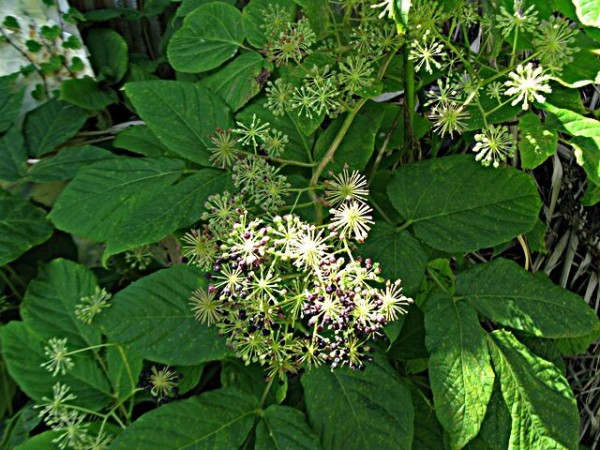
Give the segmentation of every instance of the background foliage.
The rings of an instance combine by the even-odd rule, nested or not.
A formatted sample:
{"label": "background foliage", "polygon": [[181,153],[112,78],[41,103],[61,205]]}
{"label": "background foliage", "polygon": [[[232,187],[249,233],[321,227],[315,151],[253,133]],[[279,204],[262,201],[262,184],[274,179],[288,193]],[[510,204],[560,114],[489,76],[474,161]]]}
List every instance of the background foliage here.
{"label": "background foliage", "polygon": [[[37,62],[30,54],[25,64],[0,78],[0,449],[588,449],[599,443],[597,382],[599,320],[595,312],[600,297],[598,203],[600,202],[600,128],[597,116],[599,78],[600,6],[596,0],[442,2],[427,10],[427,2],[322,1],[320,0],[146,0],[135,7],[85,10],[85,2],[33,2],[47,19],[29,12],[21,1],[13,13],[3,11],[1,52],[15,51],[15,24],[7,16],[60,23],[57,38],[39,35],[50,60]],[[363,371],[323,367],[271,384],[258,364],[244,365],[215,329],[198,323],[188,303],[191,292],[207,285],[201,269],[184,263],[180,237],[202,221],[210,194],[233,189],[230,170],[214,165],[215,132],[250,124],[257,118],[283,133],[288,139],[281,155],[259,154],[281,170],[295,188],[304,189],[296,211],[305,220],[321,223],[328,212],[319,196],[329,171],[340,172],[345,166],[367,174],[375,222],[365,243],[357,247],[362,256],[381,261],[386,279],[402,278],[405,293],[414,299],[408,314],[385,328],[386,337],[374,343],[374,361]],[[544,62],[531,31],[506,33],[492,23],[504,14],[525,14],[533,6],[540,20],[562,17],[579,33],[568,43],[573,60],[553,74],[545,101],[533,98],[527,112],[506,96],[495,102],[483,89],[494,80],[509,81],[508,74],[535,57]],[[454,106],[469,113],[456,130],[439,118],[444,105],[430,108],[429,100],[451,79],[447,68],[417,69],[419,60],[409,58],[413,42],[425,42],[427,26],[449,48],[453,46],[464,70],[463,95]],[[304,109],[291,99],[282,110],[267,108],[277,79],[289,84],[295,92],[317,85],[319,69],[327,80],[345,72],[358,74],[360,57],[372,68],[361,82],[346,78],[334,107],[320,106],[318,97]],[[478,136],[500,123],[514,137],[513,153],[498,160],[500,168],[484,167],[472,151]],[[273,24],[268,22],[270,7],[287,14],[289,35],[303,31],[315,41],[287,59],[270,34]],[[58,386],[67,386],[75,397],[65,403],[86,416],[70,428],[42,422],[39,408],[52,403]],[[50,339],[65,339],[74,368],[53,374],[46,367]],[[84,298],[111,296],[108,307],[88,323],[76,314]],[[88,47],[80,69],[67,49]],[[371,39],[368,50],[360,50],[360,33]],[[476,79],[483,83],[470,93],[464,82]],[[82,41],[66,29],[78,25]],[[294,205],[294,194],[287,198],[285,208]],[[465,11],[475,11],[469,24]]]}

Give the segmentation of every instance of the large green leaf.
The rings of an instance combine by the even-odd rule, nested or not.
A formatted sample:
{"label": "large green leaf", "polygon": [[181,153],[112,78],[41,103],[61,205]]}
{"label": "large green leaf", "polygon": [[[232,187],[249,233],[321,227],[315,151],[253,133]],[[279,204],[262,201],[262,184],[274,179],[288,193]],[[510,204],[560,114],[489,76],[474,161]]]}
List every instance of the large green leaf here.
{"label": "large green leaf", "polygon": [[152,202],[141,204],[131,215],[110,237],[104,258],[143,245],[158,241],[177,229],[189,226],[198,221],[205,210],[204,203],[207,198],[215,192],[226,189],[230,184],[230,175],[215,169],[203,169],[197,173],[155,195]]}
{"label": "large green leaf", "polygon": [[0,77],[0,134],[10,128],[19,113],[24,94],[24,88],[18,88],[16,81],[18,77],[18,73],[12,75]]}
{"label": "large green leaf", "polygon": [[411,448],[413,437],[413,423],[414,413],[409,390],[388,363],[378,359],[374,363],[368,364],[364,372],[341,368],[332,371],[328,366],[311,370],[303,376],[302,381],[305,391],[306,408],[310,423],[320,436],[323,447],[332,450],[402,450]]}
{"label": "large green leaf", "polygon": [[142,204],[152,204],[156,196],[176,181],[181,175],[183,168],[183,161],[164,158],[119,158],[96,163],[80,171],[64,190],[54,206],[49,217],[59,229],[98,241],[108,240],[136,210]]}
{"label": "large green leaf", "polygon": [[600,185],[598,184],[588,183],[584,196],[581,199],[581,203],[586,206],[593,206],[600,202]]}
{"label": "large green leaf", "polygon": [[26,115],[24,127],[24,131],[29,152],[33,156],[40,156],[53,150],[59,145],[64,143],[69,139],[76,134],[86,121],[87,117],[85,112],[77,107],[57,100],[50,100]]}
{"label": "large green leaf", "polygon": [[598,325],[598,319],[593,311],[581,297],[555,285],[543,274],[532,275],[510,260],[500,258],[486,264],[481,264],[457,276],[457,295],[463,296],[479,313],[493,321],[515,329],[524,331],[535,336],[550,338],[572,338],[581,337],[592,333]]}
{"label": "large green leaf", "polygon": [[249,43],[256,48],[260,49],[264,47],[268,40],[268,35],[273,32],[269,24],[265,22],[265,18],[266,14],[269,10],[269,5],[277,6],[288,13],[288,20],[293,22],[296,12],[296,6],[292,0],[252,0],[244,7],[243,14],[243,28],[244,34]]}
{"label": "large green leaf", "polygon": [[408,164],[396,171],[388,187],[388,195],[393,205],[412,227],[416,237],[433,247],[448,252],[465,252],[501,244],[520,234],[528,232],[534,227],[541,204],[534,181],[530,176],[511,168],[490,169],[483,167],[468,155],[458,155]]}
{"label": "large green leaf", "polygon": [[241,25],[242,21],[242,14],[236,7],[221,2],[215,2],[200,6],[186,17],[182,27],[174,33],[168,45],[167,54],[170,63],[177,70],[183,72],[204,72],[218,67],[224,62],[233,57],[242,44],[244,37]]}
{"label": "large green leaf", "polygon": [[572,0],[576,10],[577,16],[583,25],[593,27],[600,28],[600,2],[597,0]]}
{"label": "large green leaf", "polygon": [[158,139],[146,125],[138,125],[129,127],[118,133],[113,142],[114,147],[131,151],[145,156],[154,157],[164,156],[168,150]]}
{"label": "large green leaf", "polygon": [[284,406],[272,405],[264,411],[256,431],[256,441],[255,450],[318,450],[321,448],[318,438],[307,424],[304,416],[299,410]]}
{"label": "large green leaf", "polygon": [[259,406],[256,398],[235,388],[224,388],[182,401],[175,402],[145,414],[117,437],[111,446],[111,450],[201,450],[236,449],[240,447],[251,429]]}
{"label": "large green leaf", "polygon": [[[385,109],[379,104],[371,103],[359,112],[354,119],[349,129],[335,153],[333,161],[326,167],[331,170],[340,172],[346,164],[353,169],[363,170],[366,166],[374,151],[376,135],[384,117]],[[337,136],[345,121],[349,120],[349,116],[337,118],[319,138],[316,143],[314,151],[316,159],[320,159],[327,153]]]}
{"label": "large green leaf", "polygon": [[44,219],[45,212],[20,198],[0,189],[0,266],[12,261],[31,248],[46,241],[51,236],[53,229],[50,223]]}
{"label": "large green leaf", "polygon": [[55,156],[44,158],[31,167],[27,175],[28,180],[39,183],[43,183],[67,180],[73,178],[80,169],[97,162],[104,160],[115,158],[117,156],[102,148],[89,145],[85,145],[80,147],[69,147],[62,150]]}
{"label": "large green leaf", "polygon": [[556,126],[559,130],[567,133],[574,137],[571,143],[575,150],[575,154],[578,164],[583,167],[590,180],[596,184],[600,184],[600,121],[595,119],[586,117],[567,109],[558,108],[550,104],[545,104],[544,108],[552,114],[551,118],[556,122]]}
{"label": "large green leaf", "polygon": [[82,298],[93,294],[97,286],[97,280],[90,270],[83,266],[64,259],[57,259],[41,268],[38,275],[29,285],[21,306],[21,316],[28,326],[39,336],[44,339],[49,339],[53,337],[68,338],[68,346],[80,348],[96,345],[100,343],[100,332],[75,317],[75,308]]}
{"label": "large green leaf", "polygon": [[259,93],[265,80],[257,80],[266,70],[267,77],[273,67],[272,64],[262,58],[260,54],[255,52],[249,52],[241,55],[228,64],[222,69],[201,81],[201,85],[214,92],[224,99],[232,110],[236,111],[245,105],[248,101]]}
{"label": "large green leaf", "polygon": [[90,60],[97,74],[98,74],[112,84],[116,83],[122,79],[126,72],[128,67],[128,49],[126,41],[115,31],[111,29],[98,29],[94,28],[89,31],[86,42],[88,48],[90,52]]}
{"label": "large green leaf", "polygon": [[[59,374],[54,378],[46,368],[40,366],[48,360],[43,348],[48,345],[47,340],[39,336],[24,322],[14,321],[1,328],[2,336],[2,351],[9,373],[23,391],[31,398],[38,403],[42,403],[42,397],[52,397],[52,386],[57,382],[68,385],[77,398],[76,405],[91,408],[97,408],[107,405],[111,400],[111,392],[109,384],[100,367],[94,358],[92,352],[84,352],[72,356],[74,366],[65,375]],[[67,350],[76,350],[67,342]]]}
{"label": "large green leaf", "polygon": [[552,364],[534,355],[509,332],[499,330],[492,333],[491,354],[500,383],[504,399],[511,413],[512,423],[508,450],[518,450],[527,449],[536,450],[578,449],[578,437],[579,417],[575,398],[567,381],[559,370]]}
{"label": "large green leaf", "polygon": [[481,327],[475,310],[464,301],[455,302],[452,297],[444,293],[431,295],[424,304],[425,310],[426,344],[431,354],[428,363],[430,380],[437,417],[449,435],[450,448],[459,449],[463,447],[479,433],[493,389],[494,375],[488,351],[486,335]]}
{"label": "large green leaf", "polygon": [[19,180],[24,175],[27,162],[27,153],[24,140],[17,125],[8,131],[0,140],[0,180],[12,182]]}
{"label": "large green leaf", "polygon": [[110,105],[118,102],[118,97],[114,91],[107,88],[105,90],[99,82],[90,77],[71,79],[64,80],[60,86],[60,99],[84,109],[92,111],[98,111],[103,109]]}
{"label": "large green leaf", "polygon": [[193,365],[230,356],[232,352],[225,344],[225,340],[217,336],[217,328],[199,324],[194,318],[188,302],[193,291],[206,283],[200,271],[186,265],[178,265],[171,268],[162,270],[145,277],[116,294],[112,300],[112,306],[98,318],[111,341],[128,345],[133,351],[150,360],[171,365]]}
{"label": "large green leaf", "polygon": [[359,249],[359,253],[365,257],[370,257],[381,264],[384,276],[389,279],[401,279],[403,284],[406,295],[416,295],[424,276],[428,256],[420,243],[407,232],[397,232],[396,227],[385,222],[381,221],[376,223],[370,231],[368,239]]}
{"label": "large green leaf", "polygon": [[533,169],[541,164],[549,157],[556,152],[558,139],[556,131],[544,128],[538,115],[532,113],[528,113],[519,119],[519,149],[523,168]]}
{"label": "large green leaf", "polygon": [[553,115],[552,116],[557,123],[557,127],[561,130],[573,136],[590,137],[600,137],[600,123],[598,120],[584,116],[568,109],[558,108],[546,102],[542,107]]}
{"label": "large green leaf", "polygon": [[228,109],[223,100],[206,89],[191,83],[175,81],[152,80],[148,81],[129,83],[125,86],[125,91],[139,114],[159,140],[172,152],[185,158],[205,166],[212,166],[209,159],[210,154],[206,149],[211,146],[210,137],[217,128],[227,129],[231,124]]}
{"label": "large green leaf", "polygon": [[486,413],[479,435],[465,447],[468,450],[505,450],[509,447],[509,443],[511,427],[511,417],[503,398],[498,382],[496,382],[491,398],[488,404]]}
{"label": "large green leaf", "polygon": [[[596,184],[600,184],[600,136],[590,137],[576,137],[572,139],[570,143],[574,147],[577,163],[582,166],[590,181]],[[600,122],[597,123],[600,130]]]}
{"label": "large green leaf", "polygon": [[236,2],[236,0],[182,0],[181,4],[177,10],[177,17],[182,17],[187,15],[200,6],[212,2],[219,1],[234,5]]}

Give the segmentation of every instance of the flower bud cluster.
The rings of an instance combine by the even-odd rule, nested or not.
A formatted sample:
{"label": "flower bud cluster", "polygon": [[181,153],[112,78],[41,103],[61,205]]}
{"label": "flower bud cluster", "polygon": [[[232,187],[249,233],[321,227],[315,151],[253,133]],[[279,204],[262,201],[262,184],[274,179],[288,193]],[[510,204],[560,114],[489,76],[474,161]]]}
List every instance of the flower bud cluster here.
{"label": "flower bud cluster", "polygon": [[402,295],[398,282],[384,284],[379,263],[353,256],[347,240],[341,239],[337,231],[328,226],[316,227],[291,214],[265,219],[252,219],[245,210],[239,217],[228,238],[222,242],[213,270],[205,274],[209,281],[208,289],[195,291],[190,303],[197,319],[206,324],[215,324],[228,343],[245,362],[256,362],[268,367],[270,376],[297,373],[301,368],[326,364],[333,368],[345,365],[353,369],[362,369],[371,358],[368,340],[382,336],[382,327],[405,312],[410,299]]}

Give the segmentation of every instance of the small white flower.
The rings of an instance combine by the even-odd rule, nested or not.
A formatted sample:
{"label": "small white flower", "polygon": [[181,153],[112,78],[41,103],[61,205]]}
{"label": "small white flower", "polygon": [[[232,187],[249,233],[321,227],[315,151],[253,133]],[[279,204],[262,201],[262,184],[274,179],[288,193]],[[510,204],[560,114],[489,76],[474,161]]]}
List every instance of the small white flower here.
{"label": "small white flower", "polygon": [[61,339],[55,338],[51,338],[48,342],[49,345],[44,348],[44,353],[49,359],[48,361],[41,364],[41,366],[52,372],[52,376],[56,376],[59,372],[64,376],[67,372],[67,371],[73,368],[74,364],[71,357],[67,356],[70,355],[66,346],[67,342],[67,338]]}
{"label": "small white flower", "polygon": [[510,96],[516,96],[511,104],[514,106],[523,102],[522,109],[525,110],[529,108],[529,102],[536,101],[540,103],[544,103],[546,99],[541,93],[552,93],[551,87],[547,83],[551,78],[550,76],[543,74],[543,69],[541,65],[534,69],[532,62],[525,66],[519,65],[514,72],[509,73],[510,80],[506,81],[504,85],[508,87],[504,94]]}
{"label": "small white flower", "polygon": [[110,303],[108,302],[112,296],[104,289],[96,287],[94,294],[92,295],[81,298],[79,303],[75,306],[75,317],[89,325],[91,324],[95,316],[101,313],[103,309],[110,307]]}
{"label": "small white flower", "polygon": [[476,160],[481,162],[484,166],[492,165],[496,168],[499,167],[500,163],[506,161],[507,157],[512,157],[514,152],[513,145],[513,138],[504,127],[492,125],[479,134],[476,134],[474,138],[477,143],[473,148],[473,152],[477,153]]}
{"label": "small white flower", "polygon": [[204,324],[211,325],[221,320],[222,316],[221,306],[219,300],[215,298],[215,294],[200,288],[193,292],[189,300],[189,303],[195,319],[199,322]]}
{"label": "small white flower", "polygon": [[434,37],[431,37],[430,31],[426,30],[421,40],[417,39],[412,42],[408,59],[414,61],[415,61],[415,70],[419,72],[424,65],[425,71],[432,75],[434,66],[437,69],[442,69],[442,64],[437,60],[443,60],[446,56],[443,44],[436,41]]}
{"label": "small white flower", "polygon": [[380,19],[386,16],[391,19],[393,19],[395,15],[394,13],[393,6],[395,0],[385,0],[381,2],[376,4],[371,5],[370,7],[374,9],[377,8],[383,8],[378,17]]}
{"label": "small white flower", "polygon": [[317,231],[316,227],[307,225],[302,231],[290,244],[290,252],[294,260],[294,264],[298,267],[308,267],[317,268],[321,260],[327,252],[330,246],[326,243],[327,238],[323,236],[323,230]]}
{"label": "small white flower", "polygon": [[39,416],[44,417],[45,423],[52,424],[61,414],[65,409],[65,403],[76,399],[77,397],[73,394],[69,392],[70,388],[66,385],[56,382],[53,387],[53,395],[52,399],[45,396],[42,397],[43,404],[35,405],[35,409],[40,408]]}
{"label": "small white flower", "polygon": [[341,174],[334,175],[333,180],[326,182],[328,187],[324,194],[331,205],[336,206],[346,201],[355,200],[361,202],[365,202],[369,192],[368,190],[366,177],[356,170],[350,173],[345,167]]}
{"label": "small white flower", "polygon": [[330,212],[333,216],[330,227],[340,232],[340,239],[353,238],[360,242],[364,241],[367,237],[370,229],[370,225],[374,223],[370,214],[372,210],[368,205],[355,201],[343,204],[337,209],[331,209]]}
{"label": "small white flower", "polygon": [[386,283],[386,288],[380,299],[382,303],[381,306],[381,310],[388,321],[396,321],[399,314],[404,314],[408,311],[404,308],[414,301],[401,293],[402,289],[400,286],[400,279],[393,283],[388,280]]}
{"label": "small white flower", "polygon": [[466,127],[466,123],[464,121],[470,117],[469,113],[465,110],[464,106],[455,102],[448,102],[433,108],[428,116],[433,122],[433,130],[444,136],[447,132],[452,138],[454,132],[462,133]]}

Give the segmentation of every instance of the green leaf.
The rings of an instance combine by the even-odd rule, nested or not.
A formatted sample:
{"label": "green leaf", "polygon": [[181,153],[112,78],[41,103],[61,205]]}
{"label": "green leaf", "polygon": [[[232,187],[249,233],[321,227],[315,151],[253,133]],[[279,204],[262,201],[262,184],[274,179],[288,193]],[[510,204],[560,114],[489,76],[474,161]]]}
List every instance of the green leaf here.
{"label": "green leaf", "polygon": [[117,134],[113,142],[114,147],[128,150],[132,152],[151,157],[159,157],[164,155],[168,150],[158,139],[154,133],[145,125],[134,126],[128,127]]}
{"label": "green leaf", "polygon": [[308,19],[311,27],[316,34],[318,39],[320,40],[324,38],[329,34],[330,22],[330,7],[328,3],[321,0],[294,0],[294,2],[300,6]]}
{"label": "green leaf", "polygon": [[265,60],[257,52],[248,52],[239,56],[220,70],[201,81],[200,85],[219,95],[228,105],[232,111],[237,111],[261,91],[263,82],[258,81],[257,77],[262,76],[264,70],[268,75],[273,68],[272,64]]}
{"label": "green leaf", "polygon": [[580,21],[583,25],[588,26],[600,28],[600,3],[596,0],[572,0],[575,7],[577,16]]}
{"label": "green leaf", "polygon": [[523,168],[532,169],[540,165],[549,157],[556,152],[558,140],[558,136],[556,131],[544,128],[538,115],[532,113],[528,113],[520,117],[518,126],[519,132],[519,149]]}
{"label": "green leaf", "polygon": [[365,257],[370,257],[381,264],[384,276],[389,279],[401,279],[403,284],[406,295],[412,296],[416,295],[424,276],[428,255],[417,240],[412,237],[409,232],[398,232],[394,226],[380,220],[374,224],[365,243],[359,247],[359,253]]}
{"label": "green leaf", "polygon": [[[267,382],[265,379],[265,369],[257,363],[246,365],[241,359],[233,358],[221,362],[220,382],[222,387],[234,386],[242,390],[259,398],[262,396],[267,386]],[[278,383],[273,383],[264,401],[268,404],[275,402],[275,395]]]}
{"label": "green leaf", "polygon": [[592,137],[600,137],[600,122],[595,119],[586,117],[568,109],[558,108],[548,103],[542,105],[544,109],[552,114],[556,122],[559,129],[573,136]]}
{"label": "green leaf", "polygon": [[[600,184],[600,136],[590,137],[592,138],[582,137],[575,137],[570,142],[574,149],[577,162],[584,170],[592,183]],[[600,130],[600,122],[597,122],[599,128]]]}
{"label": "green leaf", "polygon": [[18,88],[16,82],[18,74],[11,75],[0,77],[0,133],[1,133],[9,129],[19,114],[25,91],[23,88]]}
{"label": "green leaf", "polygon": [[511,168],[490,169],[480,166],[471,156],[459,155],[446,157],[404,165],[397,170],[388,187],[388,195],[393,205],[412,227],[416,237],[433,247],[446,252],[466,252],[500,244],[532,229],[535,225],[541,204],[535,183],[530,176]]}
{"label": "green leaf", "polygon": [[169,404],[143,415],[114,440],[110,450],[175,450],[192,449],[196,450],[231,449],[240,447],[251,430],[259,404],[256,398],[235,388],[226,388],[209,392],[199,396]]}
{"label": "green leaf", "polygon": [[500,258],[488,263],[479,265],[457,277],[457,295],[461,296],[482,315],[497,323],[540,337],[553,338],[572,338],[584,336],[590,333],[597,327],[598,319],[593,311],[581,297],[555,285],[542,273],[532,275],[512,261]]}
{"label": "green leaf", "polygon": [[158,241],[177,229],[190,226],[199,220],[205,210],[204,203],[207,198],[215,192],[226,189],[231,183],[229,174],[215,169],[204,169],[179,183],[155,194],[152,202],[140,204],[109,238],[107,248],[103,258],[146,244]]}
{"label": "green leaf", "polygon": [[503,450],[509,448],[509,443],[511,428],[511,417],[503,398],[498,382],[496,382],[491,398],[488,404],[486,414],[479,435],[464,448],[467,450]]}
{"label": "green leaf", "polygon": [[100,87],[99,83],[90,77],[78,79],[68,79],[61,82],[60,89],[60,99],[84,109],[94,111],[98,111],[103,109],[112,104],[117,103],[118,98],[115,92],[111,90],[104,90]]}
{"label": "green leaf", "polygon": [[289,140],[281,157],[285,159],[301,162],[308,162],[312,161],[311,152],[314,136],[306,136],[288,116],[276,116],[270,111],[263,106],[264,101],[259,100],[252,103],[239,112],[236,117],[236,120],[246,124],[251,123],[254,114],[264,122],[268,122],[271,128],[279,131],[288,136]]}
{"label": "green leaf", "polygon": [[200,6],[217,1],[219,1],[233,5],[235,6],[236,0],[182,0],[181,4],[177,11],[177,17],[183,17],[187,15]]}
{"label": "green leaf", "polygon": [[394,0],[393,6],[394,17],[394,21],[396,22],[398,33],[404,34],[408,28],[409,15],[410,9],[412,5],[412,0]]}
{"label": "green leaf", "polygon": [[0,140],[0,180],[12,182],[18,181],[25,173],[27,158],[27,153],[24,140],[17,125],[8,131]]}
{"label": "green leaf", "polygon": [[183,169],[183,161],[164,158],[117,158],[96,163],[80,171],[63,191],[50,214],[49,217],[59,229],[97,241],[109,240],[123,222],[131,218],[140,204],[152,204],[157,194],[162,192],[180,177]]}
{"label": "green leaf", "polygon": [[111,307],[104,312],[98,319],[105,329],[110,340],[122,344],[128,344],[132,350],[147,359],[169,365],[193,365],[224,358],[233,354],[225,344],[225,340],[217,336],[217,328],[199,324],[194,318],[188,302],[193,291],[206,283],[200,271],[185,265],[178,265],[171,268],[156,272],[132,284],[114,296]]}
{"label": "green leaf", "polygon": [[54,431],[50,430],[36,435],[32,437],[14,449],[15,450],[60,450],[59,444],[53,442],[62,434],[58,431]]}
{"label": "green leaf", "polygon": [[575,154],[578,164],[583,167],[590,180],[596,184],[600,184],[600,121],[586,117],[567,109],[558,108],[550,104],[545,104],[544,109],[551,113],[558,129],[569,134],[575,138],[570,142],[575,150]]}
{"label": "green leaf", "polygon": [[567,381],[559,370],[552,364],[534,355],[509,332],[499,330],[492,333],[491,348],[492,359],[499,379],[504,399],[510,411],[512,420],[511,432],[508,450],[535,449],[543,450],[554,449],[573,449],[578,447],[578,438],[579,416],[575,399]]}
{"label": "green leaf", "polygon": [[[597,51],[598,45],[597,40],[591,39],[592,32],[598,32],[598,30],[588,29],[586,33],[580,33],[575,36],[575,41],[569,47],[580,49],[573,56],[573,60],[563,68],[561,73],[556,79],[562,84],[568,87],[577,89],[592,84],[596,84],[600,82],[600,60],[597,56]],[[597,35],[595,39],[599,39]]]}
{"label": "green leaf", "polygon": [[[331,170],[335,172],[340,172],[346,164],[353,169],[364,170],[374,150],[376,135],[384,117],[385,109],[380,104],[370,103],[357,114],[341,143],[335,153],[333,161],[327,166],[327,170]],[[341,129],[350,119],[350,113],[344,117],[336,119],[318,139],[314,151],[316,160],[321,159],[327,152],[333,143]]]}
{"label": "green leaf", "polygon": [[120,81],[124,76],[127,70],[129,61],[127,43],[120,34],[111,29],[104,29],[94,28],[89,31],[87,38],[87,47],[90,52],[90,60],[94,69],[100,76],[105,78],[110,84],[114,84]]}
{"label": "green leaf", "polygon": [[283,10],[287,12],[288,20],[293,23],[296,12],[296,6],[292,0],[251,0],[243,9],[242,19],[243,31],[245,37],[251,45],[258,49],[262,48],[267,44],[268,38],[268,34],[274,32],[271,28],[271,24],[265,23],[265,16],[268,11],[269,5],[278,6]]}
{"label": "green leaf", "polygon": [[228,129],[231,124],[228,108],[224,102],[218,96],[199,86],[191,83],[175,81],[152,80],[141,82],[128,83],[125,87],[125,91],[138,113],[158,139],[173,153],[204,166],[211,167],[207,147],[211,147],[210,136],[219,128]]}
{"label": "green leaf", "polygon": [[24,132],[29,152],[32,156],[40,156],[53,150],[59,145],[64,143],[76,134],[86,121],[87,117],[84,111],[77,107],[57,100],[50,100],[26,115],[24,127]]}
{"label": "green leaf", "polygon": [[106,351],[106,360],[108,373],[108,377],[118,400],[125,400],[134,390],[138,388],[138,382],[140,374],[142,370],[143,362],[143,358],[133,352],[127,347],[118,345],[108,347]]}
{"label": "green leaf", "polygon": [[585,206],[593,206],[600,202],[600,185],[598,184],[588,183],[584,196],[581,199],[581,203]]}
{"label": "green leaf", "polygon": [[415,360],[428,358],[429,354],[426,348],[425,343],[424,315],[421,309],[415,305],[410,305],[407,313],[404,317],[403,323],[398,337],[389,348],[388,352],[388,356],[393,359],[403,361]]}
{"label": "green leaf", "polygon": [[21,316],[28,326],[41,338],[47,340],[53,337],[68,338],[68,347],[81,348],[100,344],[100,334],[98,330],[81,321],[75,317],[75,309],[81,298],[93,294],[97,286],[97,280],[90,270],[83,266],[64,259],[57,259],[41,268],[38,275],[28,286],[21,308]]}
{"label": "green leaf", "polygon": [[20,198],[0,189],[0,266],[4,265],[16,259],[31,248],[44,242],[49,239],[52,234],[53,229],[50,223],[44,218],[45,212]]}
{"label": "green leaf", "polygon": [[173,34],[167,49],[167,58],[175,70],[189,73],[204,72],[218,67],[224,62],[233,57],[242,43],[244,38],[241,23],[243,14],[236,8],[223,2],[216,2],[203,5],[196,9],[185,18],[182,27]]}
{"label": "green leaf", "polygon": [[3,431],[0,442],[0,448],[3,450],[9,450],[15,448],[19,445],[27,440],[31,431],[37,427],[42,420],[39,416],[39,411],[35,409],[33,403],[29,402],[14,415],[5,421]]}
{"label": "green leaf", "polygon": [[452,297],[444,293],[437,293],[429,297],[425,304],[426,345],[431,354],[429,360],[429,375],[437,417],[444,428],[449,433],[450,449],[461,449],[479,433],[493,389],[494,381],[494,373],[491,365],[487,344],[486,335],[481,327],[475,310],[463,301],[454,301]]}
{"label": "green leaf", "polygon": [[364,372],[341,368],[332,371],[328,366],[306,372],[301,381],[304,388],[307,413],[310,423],[320,436],[322,447],[332,450],[387,450],[397,450],[410,449],[412,444],[414,411],[412,406],[410,392],[388,363],[378,358],[375,362],[368,364]]}
{"label": "green leaf", "polygon": [[273,405],[265,410],[257,427],[256,434],[256,441],[255,450],[279,450],[283,449],[298,450],[320,450],[320,446],[318,438],[307,424],[304,415],[296,409],[284,406]]}
{"label": "green leaf", "polygon": [[[48,360],[44,352],[47,341],[39,336],[23,322],[13,321],[1,329],[2,337],[2,351],[10,374],[24,392],[37,403],[42,403],[42,397],[52,397],[52,386],[57,382],[68,385],[76,396],[78,406],[90,408],[100,408],[106,405],[112,400],[109,383],[90,351],[71,356],[75,365],[64,375],[59,374],[54,378],[46,368],[40,366]],[[77,349],[67,343],[67,349],[72,350]]]}
{"label": "green leaf", "polygon": [[436,418],[435,411],[427,394],[422,393],[419,389],[413,386],[412,389],[412,399],[415,411],[414,430],[414,439],[412,445],[412,450],[445,450],[444,441],[444,430]]}
{"label": "green leaf", "polygon": [[67,180],[73,178],[79,170],[97,162],[116,158],[116,155],[102,148],[89,145],[85,145],[80,147],[69,147],[62,150],[55,156],[45,158],[40,161],[31,167],[27,175],[28,180],[38,183],[44,183]]}

